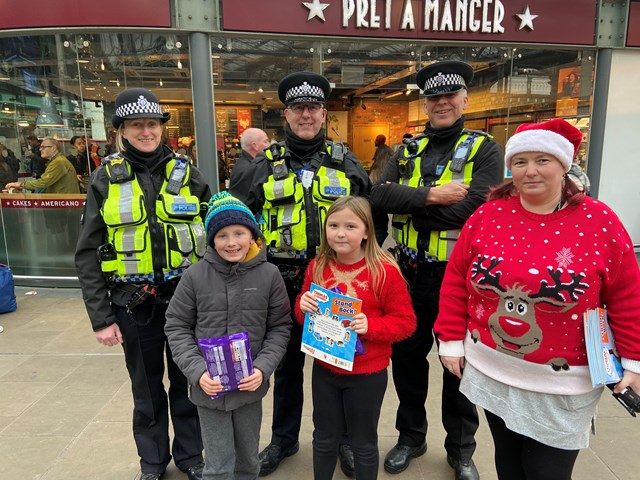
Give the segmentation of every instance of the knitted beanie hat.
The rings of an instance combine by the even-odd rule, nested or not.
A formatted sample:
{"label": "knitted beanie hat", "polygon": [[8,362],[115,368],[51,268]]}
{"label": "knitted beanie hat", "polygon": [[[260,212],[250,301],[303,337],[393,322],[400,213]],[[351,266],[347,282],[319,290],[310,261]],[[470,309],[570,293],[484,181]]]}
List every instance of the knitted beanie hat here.
{"label": "knitted beanie hat", "polygon": [[208,208],[208,212],[205,221],[205,228],[207,232],[207,243],[213,246],[213,240],[217,232],[223,228],[230,225],[244,225],[251,231],[255,241],[263,237],[254,216],[248,207],[242,202],[227,192],[223,191],[213,195],[209,201]]}
{"label": "knitted beanie hat", "polygon": [[514,155],[525,152],[540,152],[552,155],[560,161],[564,167],[565,172],[568,172],[583,137],[581,131],[563,119],[553,119],[539,124],[523,124],[518,127],[514,135],[508,140],[505,151],[505,161],[507,168],[511,168],[511,160]]}

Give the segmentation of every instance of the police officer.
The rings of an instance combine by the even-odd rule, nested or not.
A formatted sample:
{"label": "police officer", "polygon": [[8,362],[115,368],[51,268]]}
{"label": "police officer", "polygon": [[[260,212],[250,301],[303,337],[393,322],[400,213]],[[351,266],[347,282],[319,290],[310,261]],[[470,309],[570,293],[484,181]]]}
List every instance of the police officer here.
{"label": "police officer", "polygon": [[[330,92],[330,85],[326,78],[318,74],[307,72],[292,73],[280,81],[278,90],[279,98],[285,105],[285,141],[275,144],[256,156],[253,172],[235,178],[229,192],[247,204],[260,220],[260,225],[268,244],[268,260],[279,266],[287,287],[292,309],[302,286],[305,268],[314,256],[320,241],[320,233],[329,205],[343,195],[369,195],[371,186],[368,176],[356,158],[343,144],[327,141],[324,126],[327,114],[325,104]],[[277,469],[282,459],[297,452],[303,402],[303,371],[305,355],[300,350],[302,329],[294,318],[291,337],[285,357],[275,373],[273,422],[271,443],[260,453],[261,476],[268,475]],[[347,476],[354,477],[353,459],[351,450],[343,444],[340,449],[341,468]]]}
{"label": "police officer", "polygon": [[[108,346],[122,345],[131,381],[134,401],[133,432],[139,455],[143,480],[157,480],[164,472],[172,456],[177,467],[187,473],[189,480],[201,480],[203,464],[201,436],[197,410],[187,397],[187,380],[173,361],[164,333],[165,310],[183,270],[204,256],[206,241],[200,206],[210,198],[210,190],[202,175],[186,157],[179,157],[161,142],[162,132],[171,114],[164,113],[155,95],[143,88],[132,88],[119,93],[112,122],[117,131],[118,152],[106,158],[91,177],[76,252],[75,261],[89,317],[98,342]],[[165,352],[170,385],[168,397],[163,384]],[[171,450],[169,439],[169,414],[172,418],[174,438]]]}
{"label": "police officer", "polygon": [[[397,444],[386,456],[383,468],[390,473],[400,473],[408,467],[410,460],[426,452],[427,421],[425,403],[427,397],[429,365],[426,357],[433,344],[432,328],[438,312],[439,292],[448,258],[459,230],[467,219],[484,200],[489,188],[503,181],[503,163],[501,149],[486,133],[464,129],[463,113],[468,104],[467,85],[473,78],[473,67],[458,61],[443,61],[429,65],[418,72],[416,81],[425,94],[424,104],[429,120],[423,134],[407,141],[388,163],[371,195],[373,205],[393,215],[392,232],[397,244],[397,255],[402,271],[410,286],[413,305],[418,321],[417,330],[411,338],[393,345],[392,372],[399,403],[395,427],[399,432]],[[458,391],[459,379],[445,369],[443,374],[442,419],[446,432],[445,446],[448,462],[454,469],[456,479],[479,479],[472,457],[476,445],[474,436],[478,426],[477,409]]]}

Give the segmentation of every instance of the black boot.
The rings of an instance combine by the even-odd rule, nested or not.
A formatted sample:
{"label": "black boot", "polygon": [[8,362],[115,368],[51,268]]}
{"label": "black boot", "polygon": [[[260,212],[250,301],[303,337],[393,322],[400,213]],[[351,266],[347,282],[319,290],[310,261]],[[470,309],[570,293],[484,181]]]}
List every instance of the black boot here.
{"label": "black boot", "polygon": [[355,472],[354,457],[353,452],[349,444],[341,444],[339,448],[339,455],[340,465],[341,469],[345,476],[349,478],[355,478]]}
{"label": "black boot", "polygon": [[278,468],[281,461],[285,458],[295,454],[299,449],[299,442],[296,442],[294,445],[287,448],[282,448],[281,446],[271,443],[259,454],[260,468],[259,476],[266,476],[274,472]]}
{"label": "black boot", "polygon": [[480,478],[478,471],[472,459],[466,460],[460,460],[455,458],[450,455],[447,455],[447,461],[450,466],[454,469],[455,473],[455,480],[479,480]]}
{"label": "black boot", "polygon": [[407,469],[412,458],[416,458],[424,454],[427,450],[427,444],[424,442],[417,446],[410,446],[397,444],[396,446],[389,451],[385,458],[384,465],[384,469],[389,473],[395,474],[400,473]]}

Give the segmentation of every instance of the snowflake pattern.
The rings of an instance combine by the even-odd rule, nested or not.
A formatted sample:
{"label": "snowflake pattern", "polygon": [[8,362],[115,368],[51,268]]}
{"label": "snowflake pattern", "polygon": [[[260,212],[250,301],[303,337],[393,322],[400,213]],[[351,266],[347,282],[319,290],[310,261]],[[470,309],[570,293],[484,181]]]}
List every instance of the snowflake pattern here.
{"label": "snowflake pattern", "polygon": [[556,253],[555,261],[558,262],[558,267],[565,268],[573,263],[574,254],[571,252],[571,248],[564,247],[560,251]]}
{"label": "snowflake pattern", "polygon": [[476,318],[480,320],[484,318],[485,310],[484,305],[481,303],[479,303],[476,308]]}

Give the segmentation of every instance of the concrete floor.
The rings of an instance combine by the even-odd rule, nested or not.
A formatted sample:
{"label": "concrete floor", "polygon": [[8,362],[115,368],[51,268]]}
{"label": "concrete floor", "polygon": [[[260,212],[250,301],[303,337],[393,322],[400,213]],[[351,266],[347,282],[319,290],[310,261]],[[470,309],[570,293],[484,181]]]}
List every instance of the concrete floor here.
{"label": "concrete floor", "polygon": [[[32,479],[51,480],[89,479],[96,480],[135,480],[139,474],[139,464],[131,432],[131,392],[121,349],[104,347],[96,342],[91,331],[79,290],[17,287],[18,311],[0,316],[4,331],[0,336],[0,480]],[[597,435],[591,439],[591,447],[580,453],[573,479],[634,480],[640,477],[640,418],[632,419],[607,391],[601,400]],[[427,406],[431,416],[427,454],[413,461],[404,473],[393,476],[381,470],[380,478],[446,480],[453,478],[442,446],[444,435],[439,419],[440,370],[433,352],[432,385]],[[269,480],[311,479],[311,409],[308,401],[304,413],[300,453],[285,460]],[[397,400],[391,383],[384,402],[379,429],[381,459],[395,443],[394,417]],[[478,448],[474,458],[483,480],[496,479],[491,438],[484,419],[477,435]],[[271,399],[265,398],[261,445],[265,446],[270,437]],[[172,463],[163,479],[168,480],[187,479]],[[334,478],[346,479],[338,469]]]}

